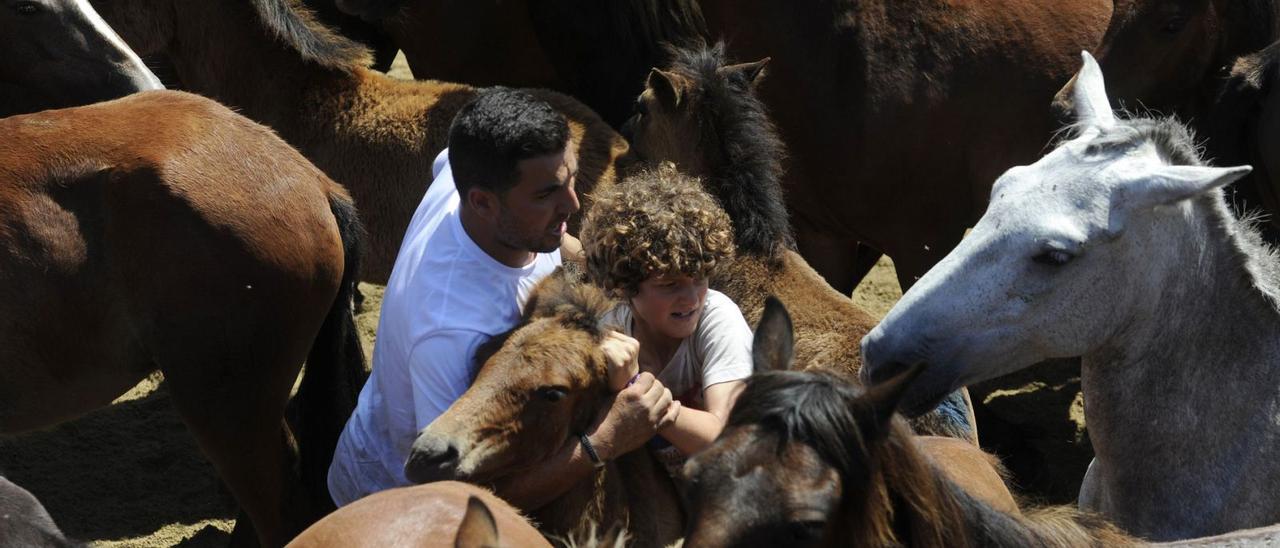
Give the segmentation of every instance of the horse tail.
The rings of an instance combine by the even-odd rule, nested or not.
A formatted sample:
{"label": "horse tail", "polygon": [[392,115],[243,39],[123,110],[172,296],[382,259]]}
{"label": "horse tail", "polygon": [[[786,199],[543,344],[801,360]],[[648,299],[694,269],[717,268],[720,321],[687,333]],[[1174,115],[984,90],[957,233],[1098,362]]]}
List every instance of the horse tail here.
{"label": "horse tail", "polygon": [[296,400],[299,451],[302,480],[314,498],[326,509],[332,509],[332,501],[327,488],[328,469],[340,435],[355,408],[359,394],[367,377],[365,356],[354,321],[353,300],[358,284],[364,233],[353,202],[339,186],[329,192],[328,200],[339,230],[344,252],[344,268],[339,291],[312,345]]}

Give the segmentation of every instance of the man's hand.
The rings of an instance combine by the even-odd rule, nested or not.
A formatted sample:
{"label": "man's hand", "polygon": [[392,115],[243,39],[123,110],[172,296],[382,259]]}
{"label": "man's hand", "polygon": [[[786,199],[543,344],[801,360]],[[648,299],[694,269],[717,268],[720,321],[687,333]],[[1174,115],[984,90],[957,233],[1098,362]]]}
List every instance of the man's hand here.
{"label": "man's hand", "polygon": [[627,384],[639,371],[638,361],[639,343],[636,339],[621,333],[609,330],[600,346],[605,356],[608,375],[608,384],[611,391],[618,392],[626,388]]}
{"label": "man's hand", "polygon": [[618,393],[613,403],[598,420],[594,428],[588,435],[600,458],[609,460],[638,448],[655,435],[657,431],[675,422],[680,410],[680,403],[674,400],[669,389],[646,371],[638,376],[635,383]]}

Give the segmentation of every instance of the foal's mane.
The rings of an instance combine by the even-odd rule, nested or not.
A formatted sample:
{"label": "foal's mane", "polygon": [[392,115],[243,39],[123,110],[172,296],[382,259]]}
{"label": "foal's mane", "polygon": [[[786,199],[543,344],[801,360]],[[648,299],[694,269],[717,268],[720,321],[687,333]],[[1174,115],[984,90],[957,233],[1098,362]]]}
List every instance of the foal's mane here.
{"label": "foal's mane", "polygon": [[318,21],[310,10],[300,4],[299,0],[250,0],[259,21],[264,27],[287,47],[292,49],[307,61],[325,68],[351,72],[359,68],[369,66],[372,62],[372,55],[366,47],[344,37]]}
{"label": "foal's mane", "polygon": [[605,328],[598,322],[615,303],[600,289],[582,280],[582,276],[572,262],[567,262],[537,284],[531,291],[521,320],[515,327],[483,343],[476,351],[474,362],[478,367],[499,351],[508,339],[521,329],[540,319],[554,318],[563,328],[585,332],[595,341],[600,341],[605,334]]}
{"label": "foal's mane", "polygon": [[763,373],[750,377],[725,428],[753,424],[776,436],[780,447],[790,443],[807,444],[840,473],[845,493],[828,533],[836,545],[871,546],[1051,546],[1120,545],[1132,540],[1100,518],[1064,507],[1035,511],[1024,517],[1004,514],[971,497],[944,476],[916,449],[909,426],[896,415],[880,433],[859,422],[865,421],[869,410],[859,398],[860,390],[832,373],[783,371]]}
{"label": "foal's mane", "polygon": [[687,100],[696,102],[702,150],[714,150],[718,158],[710,162],[711,172],[705,179],[708,189],[719,201],[732,221],[739,250],[773,257],[784,248],[794,249],[795,245],[783,196],[781,181],[785,148],[762,102],[755,94],[752,84],[741,74],[722,75],[717,71],[727,64],[724,43],[708,47],[704,44],[692,48],[673,49],[671,70],[687,78],[691,83],[689,92],[696,95]]}

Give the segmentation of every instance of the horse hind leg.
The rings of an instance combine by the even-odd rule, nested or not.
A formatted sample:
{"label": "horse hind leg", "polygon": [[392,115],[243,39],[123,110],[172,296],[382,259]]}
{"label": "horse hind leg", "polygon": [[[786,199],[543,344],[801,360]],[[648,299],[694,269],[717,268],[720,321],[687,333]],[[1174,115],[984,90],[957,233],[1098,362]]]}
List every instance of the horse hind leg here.
{"label": "horse hind leg", "polygon": [[[222,360],[183,363],[181,367],[162,367],[175,406],[205,454],[213,464],[256,530],[259,541],[265,546],[281,546],[304,527],[312,516],[311,505],[296,470],[297,460],[296,448],[284,420],[284,410],[292,383],[300,368],[302,357],[291,360],[250,360],[228,363]],[[243,539],[243,535],[237,534],[232,538]],[[237,529],[245,529],[244,524],[238,524]]]}

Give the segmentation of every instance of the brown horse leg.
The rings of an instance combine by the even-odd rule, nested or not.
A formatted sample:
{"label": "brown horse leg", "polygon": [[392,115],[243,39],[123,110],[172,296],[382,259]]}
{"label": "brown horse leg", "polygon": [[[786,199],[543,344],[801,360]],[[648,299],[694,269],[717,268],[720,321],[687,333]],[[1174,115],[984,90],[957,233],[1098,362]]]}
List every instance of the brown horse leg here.
{"label": "brown horse leg", "polygon": [[794,223],[799,254],[835,289],[843,295],[849,296],[880,256],[876,254],[873,260],[866,260],[875,252],[859,254],[859,243],[853,239],[835,236],[817,229],[797,215]]}
{"label": "brown horse leg", "polygon": [[180,415],[193,433],[203,452],[212,462],[242,508],[251,518],[259,540],[264,547],[281,546],[304,527],[310,509],[293,466],[297,457],[283,420],[283,412],[292,381],[299,370],[299,366],[273,366],[261,363],[231,371],[216,364],[187,363],[181,368],[165,368],[166,380],[169,384],[173,401]]}

